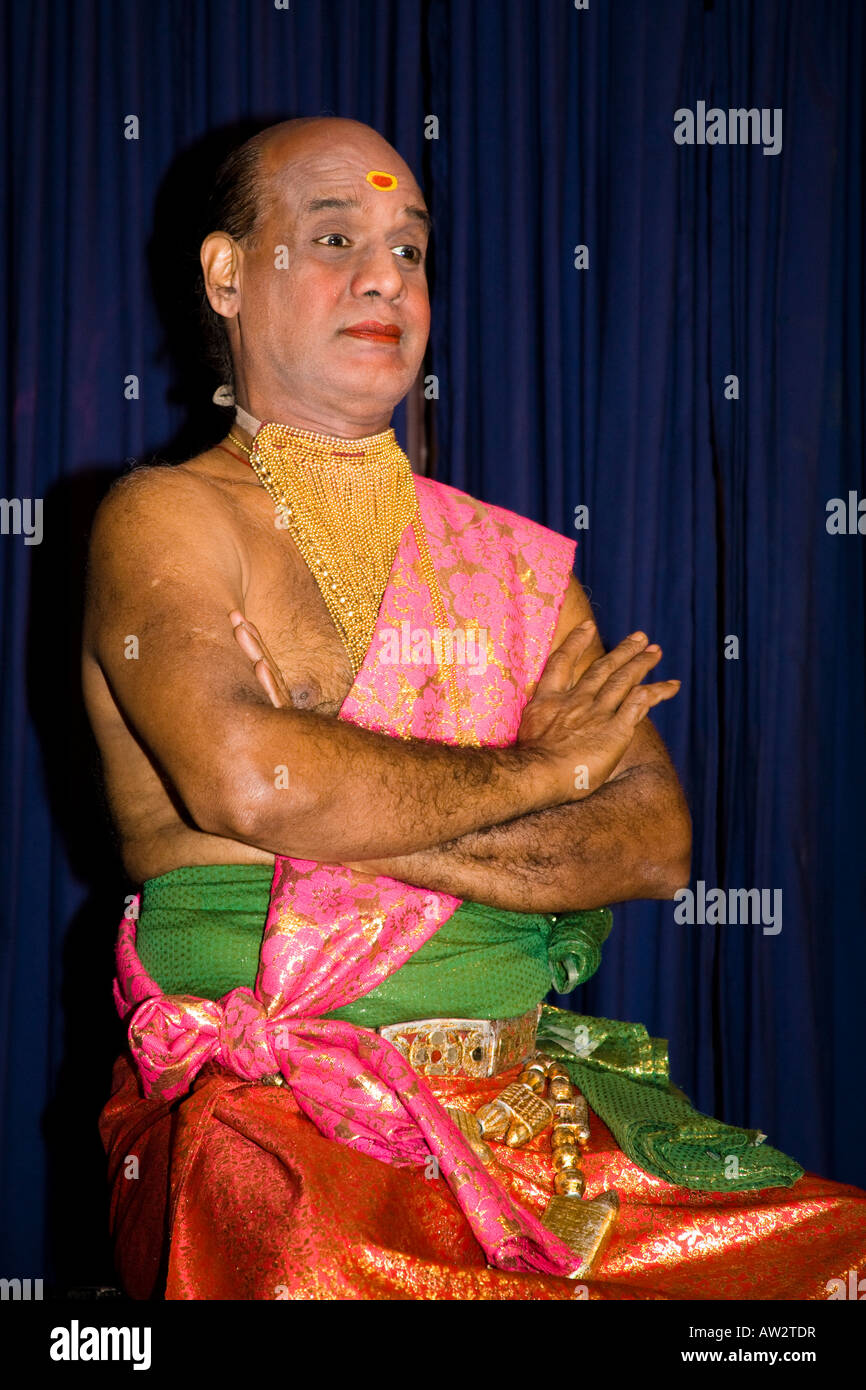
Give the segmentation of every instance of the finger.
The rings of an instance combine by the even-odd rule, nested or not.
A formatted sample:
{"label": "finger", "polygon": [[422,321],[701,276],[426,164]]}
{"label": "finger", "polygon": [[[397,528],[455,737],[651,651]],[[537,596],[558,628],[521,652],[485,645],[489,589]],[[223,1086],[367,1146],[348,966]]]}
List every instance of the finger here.
{"label": "finger", "polygon": [[623,666],[646,648],[648,641],[647,635],[642,630],[631,634],[608,653],[596,659],[584,674],[578,683],[583,693],[596,694],[613,673]]}
{"label": "finger", "polygon": [[262,650],[266,652],[266,646],[256,625],[249,620],[241,611],[236,609],[229,612],[229,617],[236,635],[240,636],[243,632],[247,632],[251,634],[259,644]]}
{"label": "finger", "polygon": [[241,622],[235,625],[234,630],[236,638],[244,651],[253,662],[262,659],[267,661],[272,670],[276,673],[278,669],[269,652],[267,647],[256,626],[247,619],[242,618]]}
{"label": "finger", "polygon": [[678,678],[645,686],[641,686],[631,692],[622,703],[616,717],[624,720],[634,728],[654,706],[675,696],[681,687],[681,682]]}
{"label": "finger", "polygon": [[612,711],[618,707],[631,689],[640,684],[661,659],[663,654],[661,649],[657,644],[652,644],[616,670],[609,676],[595,696],[595,703],[600,709]]}
{"label": "finger", "polygon": [[263,645],[252,628],[244,621],[234,627],[234,632],[239,645],[250,660],[254,662],[262,659],[265,655]]}
{"label": "finger", "polygon": [[252,662],[256,676],[275,708],[282,708],[291,703],[287,688],[280,670],[271,657],[254,624],[250,623],[237,609],[230,614],[236,638],[245,655]]}
{"label": "finger", "polygon": [[229,615],[231,621],[236,634],[246,631],[252,634],[263,650],[266,650],[265,644],[256,626],[238,610],[232,610]]}
{"label": "finger", "polygon": [[282,694],[281,703],[287,703],[288,699],[286,688],[278,666],[271,656],[256,626],[241,615],[241,620],[234,627],[235,635],[243,651],[252,662],[264,661],[275,683],[276,690]]}
{"label": "finger", "polygon": [[571,685],[574,663],[587,649],[596,634],[596,625],[592,619],[585,621],[571,630],[556,651],[548,658],[536,689],[536,695],[540,693],[547,694],[568,690]]}
{"label": "finger", "polygon": [[266,659],[260,659],[255,666],[255,673],[260,683],[264,689],[275,708],[282,708],[287,702],[287,698],[282,687],[282,682],[277,679]]}

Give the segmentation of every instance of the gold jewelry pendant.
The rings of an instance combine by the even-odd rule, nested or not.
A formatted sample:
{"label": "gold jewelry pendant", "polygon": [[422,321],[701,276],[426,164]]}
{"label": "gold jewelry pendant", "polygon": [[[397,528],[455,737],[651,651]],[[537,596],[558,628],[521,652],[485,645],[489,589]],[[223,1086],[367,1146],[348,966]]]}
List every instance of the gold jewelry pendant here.
{"label": "gold jewelry pendant", "polygon": [[[574,1088],[564,1065],[539,1055],[522,1070],[517,1081],[510,1084],[492,1101],[480,1107],[475,1117],[463,1116],[464,1122],[475,1118],[482,1140],[504,1140],[511,1148],[527,1142],[552,1124],[551,1147],[554,1192],[541,1219],[543,1225],[561,1240],[579,1257],[580,1263],[574,1277],[588,1277],[613,1232],[620,1201],[616,1191],[606,1191],[588,1201],[582,1199],[586,1183],[580,1167],[582,1147],[589,1141],[589,1113],[585,1098]],[[470,1131],[463,1130],[471,1144]]]}
{"label": "gold jewelry pendant", "polygon": [[615,1191],[605,1191],[589,1201],[582,1200],[579,1195],[553,1195],[541,1219],[544,1226],[563,1241],[580,1258],[581,1263],[575,1277],[583,1277],[589,1275],[604,1249],[613,1231],[619,1206],[619,1197]]}
{"label": "gold jewelry pendant", "polygon": [[521,1082],[513,1082],[506,1087],[497,1098],[481,1107],[476,1113],[484,1139],[504,1140],[509,1147],[516,1147],[525,1143],[540,1133],[553,1121],[553,1108],[528,1085]]}

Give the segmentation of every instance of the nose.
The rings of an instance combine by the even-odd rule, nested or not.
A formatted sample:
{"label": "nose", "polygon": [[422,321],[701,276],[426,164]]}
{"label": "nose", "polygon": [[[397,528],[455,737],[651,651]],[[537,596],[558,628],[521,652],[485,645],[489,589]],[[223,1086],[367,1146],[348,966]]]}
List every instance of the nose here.
{"label": "nose", "polygon": [[388,246],[369,249],[355,270],[352,279],[352,291],[355,296],[381,296],[391,300],[399,300],[405,292],[405,281],[397,258]]}

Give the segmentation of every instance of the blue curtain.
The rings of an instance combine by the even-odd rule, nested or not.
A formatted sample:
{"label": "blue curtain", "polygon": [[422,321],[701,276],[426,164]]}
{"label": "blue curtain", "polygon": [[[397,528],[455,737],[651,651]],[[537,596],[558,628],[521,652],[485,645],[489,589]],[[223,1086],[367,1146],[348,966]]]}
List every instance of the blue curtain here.
{"label": "blue curtain", "polygon": [[[782,929],[678,924],[672,902],[621,906],[599,975],[569,1002],[583,1011],[640,1021],[670,1041],[673,1077],[700,1107],[734,1123],[756,1125],[808,1167],[842,1180],[866,1183],[857,1024],[864,969],[864,540],[826,531],[827,500],[864,494],[863,96],[864,12],[860,1],[606,0],[579,11],[571,0],[295,0],[287,11],[261,0],[79,0],[73,7],[36,0],[3,6],[6,93],[0,153],[6,212],[0,353],[6,382],[4,498],[44,499],[42,544],[0,535],[2,594],[2,1120],[2,1274],[90,1284],[110,1279],[102,1156],[95,1125],[121,1035],[110,1000],[111,948],[126,885],[103,807],[78,686],[82,567],[89,521],[109,482],[135,458],[185,456],[221,434],[189,314],[188,288],[200,205],[219,154],[239,135],[289,115],[334,113],[362,119],[384,132],[420,175],[436,220],[430,372],[439,382],[430,417],[437,477],[579,538],[577,567],[608,643],[640,625],[665,647],[663,673],[682,677],[682,693],[656,719],[685,783],[696,826],[692,886],[782,890]],[[782,109],[783,150],[674,143],[674,111],[706,107]],[[139,378],[138,400],[124,397],[129,375]],[[588,524],[575,533],[575,508],[586,506]]]}

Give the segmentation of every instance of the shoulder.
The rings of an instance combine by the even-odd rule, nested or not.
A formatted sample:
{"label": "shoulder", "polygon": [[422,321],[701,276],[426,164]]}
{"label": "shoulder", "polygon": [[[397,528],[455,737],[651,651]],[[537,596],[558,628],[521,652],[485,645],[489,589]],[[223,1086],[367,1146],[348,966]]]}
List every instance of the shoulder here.
{"label": "shoulder", "polygon": [[95,515],[90,538],[90,563],[109,558],[117,549],[136,552],[144,548],[152,552],[182,540],[198,549],[211,536],[218,536],[226,528],[228,519],[219,491],[185,465],[140,465],[116,479],[101,502]]}
{"label": "shoulder", "polygon": [[420,475],[416,480],[416,487],[426,524],[427,517],[440,516],[451,531],[460,534],[480,530],[497,539],[504,550],[521,557],[532,567],[537,563],[546,569],[552,566],[557,571],[570,576],[574,563],[576,541],[509,509],[485,502],[447,484]]}
{"label": "shoulder", "polygon": [[102,611],[123,596],[143,602],[147,594],[154,594],[158,586],[194,583],[202,588],[224,579],[236,582],[240,567],[235,532],[219,491],[182,465],[140,466],[116,479],[97,509],[90,535],[87,564],[87,609]]}
{"label": "shoulder", "polygon": [[194,502],[198,505],[213,505],[215,490],[188,464],[155,464],[137,466],[115,479],[99,506],[94,523],[94,530],[122,526],[125,518],[134,517],[139,520],[150,514],[160,515],[165,519],[165,508],[172,508],[172,513],[186,502]]}

